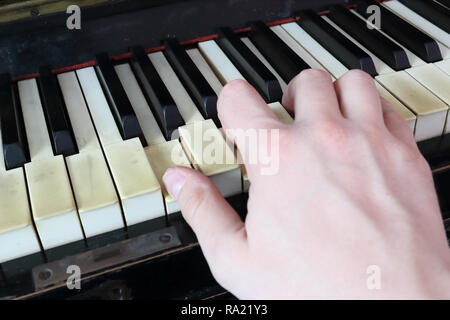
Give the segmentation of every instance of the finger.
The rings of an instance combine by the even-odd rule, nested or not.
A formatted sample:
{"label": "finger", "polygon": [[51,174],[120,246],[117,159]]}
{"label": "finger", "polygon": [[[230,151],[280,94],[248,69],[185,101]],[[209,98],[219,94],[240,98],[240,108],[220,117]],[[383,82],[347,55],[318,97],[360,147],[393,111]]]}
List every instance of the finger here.
{"label": "finger", "polygon": [[241,159],[245,165],[249,179],[253,180],[258,173],[261,166],[261,153],[271,143],[265,138],[267,133],[268,138],[273,137],[272,130],[277,130],[284,125],[266,103],[255,89],[245,81],[241,80],[235,80],[225,86],[220,94],[218,102],[218,112],[223,128],[230,143],[236,144]]}
{"label": "finger", "polygon": [[244,263],[246,256],[247,247],[245,226],[241,219],[219,192],[213,183],[209,179],[199,172],[185,167],[175,167],[167,170],[163,177],[164,184],[171,195],[177,200],[182,212],[184,218],[196,234],[200,245],[209,264],[212,270],[220,273],[223,268],[238,269],[242,269],[238,265]]}
{"label": "finger", "polygon": [[241,129],[245,130],[254,129],[268,128],[281,123],[273,112],[254,88],[248,83],[242,80],[236,80],[227,84],[222,90],[219,96],[218,103],[218,112],[222,125],[225,130]]}
{"label": "finger", "polygon": [[406,143],[411,143],[416,144],[412,131],[407,123],[401,116],[398,112],[393,109],[393,108],[384,98],[380,97],[381,99],[382,110],[383,114],[384,122],[388,130],[393,136],[402,141]]}
{"label": "finger", "polygon": [[358,122],[365,126],[369,124],[378,125],[383,125],[383,117],[380,96],[376,88],[375,82],[371,76],[360,70],[351,70],[335,82],[335,87],[342,113],[345,118]]}
{"label": "finger", "polygon": [[331,76],[327,72],[316,69],[309,69],[303,71],[290,82],[286,91],[283,96],[283,105],[291,114],[295,114],[295,119],[317,119],[329,116],[334,117],[343,117],[340,113],[338,101],[335,91]]}

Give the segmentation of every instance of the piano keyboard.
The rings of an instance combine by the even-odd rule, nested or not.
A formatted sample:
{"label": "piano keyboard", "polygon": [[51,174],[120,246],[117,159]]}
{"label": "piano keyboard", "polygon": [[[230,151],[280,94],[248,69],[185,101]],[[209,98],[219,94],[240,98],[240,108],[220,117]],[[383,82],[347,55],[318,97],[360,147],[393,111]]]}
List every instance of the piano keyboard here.
{"label": "piano keyboard", "polygon": [[[366,8],[375,1],[361,1],[356,10],[334,5],[326,15],[319,16],[310,11],[297,12],[300,20],[270,27],[262,22],[253,22],[248,32],[235,33],[229,28],[218,28],[218,37],[183,48],[175,39],[164,40],[164,50],[147,54],[142,47],[133,47],[129,58],[114,64],[106,53],[96,55],[96,65],[55,75],[45,66],[40,68],[38,77],[12,83],[8,75],[0,76],[0,120],[2,147],[0,162],[0,263],[178,212],[180,207],[163,186],[162,177],[166,169],[175,165],[191,167],[209,176],[225,197],[248,191],[249,182],[239,154],[228,145],[222,131],[216,108],[217,98],[224,85],[236,79],[246,80],[255,87],[281,121],[288,123],[294,121],[281,104],[282,96],[290,80],[303,70],[313,68],[328,71],[335,81],[350,69],[362,69],[374,77],[379,92],[407,121],[418,142],[450,133],[447,117],[450,104],[450,38],[448,20],[441,17],[449,8],[439,10],[423,1],[393,0],[381,4],[382,21],[380,30],[368,28]],[[224,151],[217,164],[206,161],[202,155],[208,149]],[[195,143],[200,134],[203,144]]]}

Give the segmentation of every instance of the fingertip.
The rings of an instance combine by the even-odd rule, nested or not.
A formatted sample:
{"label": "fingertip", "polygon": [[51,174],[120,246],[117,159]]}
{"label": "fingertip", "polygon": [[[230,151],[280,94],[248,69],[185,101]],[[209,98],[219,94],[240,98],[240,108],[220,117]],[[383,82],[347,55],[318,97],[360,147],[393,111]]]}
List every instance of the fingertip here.
{"label": "fingertip", "polygon": [[296,78],[301,79],[317,79],[332,80],[331,75],[327,72],[323,70],[319,69],[315,69],[311,68],[312,69],[306,69],[301,71],[299,75],[295,78],[292,80],[295,80]]}
{"label": "fingertip", "polygon": [[223,88],[220,95],[222,96],[222,95],[226,96],[230,94],[234,95],[235,94],[239,92],[245,92],[253,89],[253,87],[246,81],[242,79],[236,79],[226,84]]}
{"label": "fingertip", "polygon": [[255,88],[246,81],[242,80],[234,80],[227,84],[222,90],[219,97],[217,107],[218,114],[224,129],[253,129],[263,127],[265,126],[267,120],[278,120],[273,112]]}
{"label": "fingertip", "polygon": [[176,199],[178,199],[180,193],[187,180],[187,172],[182,169],[190,170],[192,169],[177,167],[174,167],[167,169],[162,178],[165,186],[170,195]]}
{"label": "fingertip", "polygon": [[358,69],[354,69],[347,71],[340,79],[339,83],[348,82],[352,83],[353,84],[362,81],[374,84],[374,80],[371,75],[370,75],[362,70]]}

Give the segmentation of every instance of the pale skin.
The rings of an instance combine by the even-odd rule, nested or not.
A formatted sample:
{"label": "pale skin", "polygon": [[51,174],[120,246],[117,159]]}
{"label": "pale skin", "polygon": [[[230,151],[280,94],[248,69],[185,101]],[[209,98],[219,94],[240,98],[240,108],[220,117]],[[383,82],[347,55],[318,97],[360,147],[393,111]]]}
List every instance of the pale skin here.
{"label": "pale skin", "polygon": [[[295,118],[294,124],[282,124],[254,89],[245,81],[235,81],[225,86],[219,98],[218,111],[224,129],[279,129],[280,137],[279,153],[280,167],[275,175],[261,175],[261,164],[246,165],[251,184],[246,221],[242,221],[209,180],[199,172],[185,168],[171,168],[165,174],[164,181],[168,190],[179,202],[184,218],[194,231],[213,274],[218,282],[237,297],[243,299],[393,299],[450,298],[450,255],[430,168],[418,149],[408,124],[379,96],[372,78],[361,71],[351,71],[333,83],[329,74],[318,70],[306,70],[290,82],[282,104]],[[367,288],[367,279],[373,274],[366,271],[373,265],[379,269],[380,289]]]}

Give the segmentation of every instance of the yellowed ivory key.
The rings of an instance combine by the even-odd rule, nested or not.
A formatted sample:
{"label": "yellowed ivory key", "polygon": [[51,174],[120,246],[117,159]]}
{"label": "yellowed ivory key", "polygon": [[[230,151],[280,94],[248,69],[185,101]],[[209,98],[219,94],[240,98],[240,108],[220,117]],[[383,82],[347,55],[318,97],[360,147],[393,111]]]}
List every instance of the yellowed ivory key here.
{"label": "yellowed ivory key", "polygon": [[63,97],[67,108],[78,147],[79,153],[66,158],[67,165],[76,201],[79,214],[86,237],[90,237],[120,228],[124,226],[119,200],[96,134],[75,72],[70,72],[57,75]]}
{"label": "yellowed ivory key", "polygon": [[1,133],[0,135],[0,263],[40,251],[40,247],[37,235],[33,226],[29,204],[23,169],[22,167],[6,170],[3,155]]}
{"label": "yellowed ivory key", "polygon": [[19,94],[23,112],[24,121],[30,153],[31,162],[25,164],[25,169],[33,217],[43,248],[48,249],[84,238],[77,211],[63,155],[55,156],[51,146],[37,85],[35,78],[18,82]]}
{"label": "yellowed ivory key", "polygon": [[125,218],[125,221],[128,226],[165,215],[164,203],[160,185],[149,163],[141,142],[138,138],[123,140],[120,134],[94,69],[91,67],[77,70],[77,75],[102,146],[114,181],[119,194]]}
{"label": "yellowed ivory key", "polygon": [[226,142],[221,132],[210,119],[205,120],[201,114],[164,56],[161,52],[157,52],[148,55],[151,61],[175,102],[180,113],[186,124],[186,125],[179,128],[180,139],[184,149],[194,167],[209,177],[215,184],[224,196],[230,196],[242,192],[240,169],[233,151]]}
{"label": "yellowed ivory key", "polygon": [[176,166],[180,166],[191,167],[189,160],[186,156],[179,141],[177,140],[166,141],[156,121],[132,71],[129,64],[122,64],[115,67],[116,72],[140,123],[146,140],[148,144],[144,149],[150,164],[162,188],[167,214],[180,211],[178,203],[167,191],[164,185],[162,178],[167,169]]}

